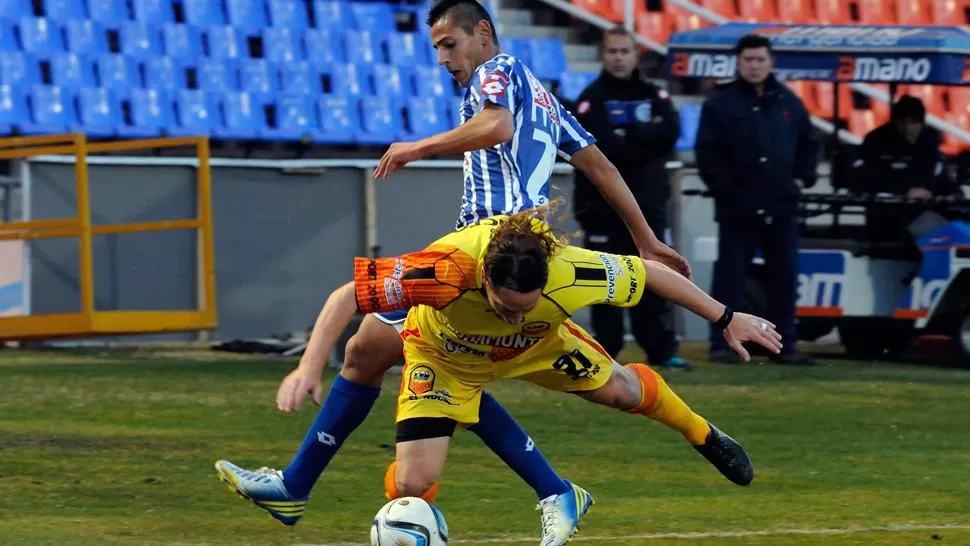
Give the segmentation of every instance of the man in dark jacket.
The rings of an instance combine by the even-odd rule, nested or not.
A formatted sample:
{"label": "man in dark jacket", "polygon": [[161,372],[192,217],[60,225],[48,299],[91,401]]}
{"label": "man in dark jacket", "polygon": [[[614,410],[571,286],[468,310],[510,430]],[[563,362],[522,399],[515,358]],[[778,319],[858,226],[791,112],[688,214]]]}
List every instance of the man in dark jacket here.
{"label": "man in dark jacket", "polygon": [[[795,324],[799,222],[797,211],[801,190],[815,184],[819,147],[805,106],[793,92],[774,77],[771,42],[763,36],[751,35],[742,38],[736,46],[739,77],[734,81],[718,86],[703,106],[695,147],[696,162],[702,179],[713,195],[719,231],[719,254],[715,265],[712,295],[735,310],[742,304],[745,282],[754,253],[760,248],[766,268],[767,316],[783,336],[784,352],[772,358],[781,363],[814,364],[810,356],[796,352],[797,334]],[[720,333],[711,330],[711,361],[735,362]]]}
{"label": "man in dark jacket", "polygon": [[[679,137],[679,116],[667,92],[642,78],[638,70],[638,52],[632,36],[621,26],[605,33],[602,55],[604,67],[602,73],[578,98],[575,113],[581,124],[594,135],[607,158],[617,167],[633,193],[652,229],[659,234],[668,230],[667,207],[670,191],[665,165]],[[605,252],[625,254],[636,253],[636,248],[624,224],[585,176],[576,172],[574,199],[575,216],[585,232],[584,247]],[[633,336],[645,351],[650,363],[658,366],[690,368],[677,354],[678,348],[671,305],[665,300],[648,293],[639,305],[630,309]],[[624,309],[601,305],[592,307],[592,328],[595,339],[615,358],[624,345]]]}

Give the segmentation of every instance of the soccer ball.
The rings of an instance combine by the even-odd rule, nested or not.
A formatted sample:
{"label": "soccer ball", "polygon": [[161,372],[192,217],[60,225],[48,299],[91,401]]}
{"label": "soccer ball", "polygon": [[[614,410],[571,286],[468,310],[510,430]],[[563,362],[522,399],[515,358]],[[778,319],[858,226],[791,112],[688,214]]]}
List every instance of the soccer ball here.
{"label": "soccer ball", "polygon": [[389,502],[381,508],[374,518],[371,529],[371,546],[445,546],[448,541],[448,532],[445,520],[439,509],[421,498],[413,497],[402,497]]}

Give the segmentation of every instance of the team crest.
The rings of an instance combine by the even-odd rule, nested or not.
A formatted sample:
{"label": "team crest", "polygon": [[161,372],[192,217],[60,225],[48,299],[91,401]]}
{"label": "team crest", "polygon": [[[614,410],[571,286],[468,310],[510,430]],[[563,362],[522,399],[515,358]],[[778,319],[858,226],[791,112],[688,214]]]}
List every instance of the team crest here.
{"label": "team crest", "polygon": [[523,326],[522,331],[523,334],[531,336],[535,336],[543,333],[549,330],[550,326],[549,322],[539,321],[531,322]]}
{"label": "team crest", "polygon": [[410,371],[407,388],[413,395],[420,396],[432,391],[434,384],[435,374],[433,370],[426,366],[418,366]]}
{"label": "team crest", "polygon": [[644,102],[636,106],[635,111],[635,117],[639,122],[644,123],[650,121],[652,112],[652,108],[650,102]]}

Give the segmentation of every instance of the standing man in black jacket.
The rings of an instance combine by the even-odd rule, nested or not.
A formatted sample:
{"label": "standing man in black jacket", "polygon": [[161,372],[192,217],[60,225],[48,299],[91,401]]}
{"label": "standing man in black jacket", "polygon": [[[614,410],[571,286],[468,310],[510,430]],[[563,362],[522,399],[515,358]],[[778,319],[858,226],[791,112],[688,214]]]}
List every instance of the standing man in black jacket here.
{"label": "standing man in black jacket", "polygon": [[[667,206],[670,190],[665,165],[675,146],[680,131],[679,116],[667,92],[643,79],[638,70],[638,51],[632,36],[624,27],[617,27],[605,33],[602,51],[604,68],[600,76],[583,91],[576,104],[576,118],[592,134],[608,159],[615,164],[637,200],[650,226],[659,234],[668,230]],[[585,176],[576,172],[574,199],[575,216],[585,232],[584,247],[611,253],[631,253],[636,248],[623,223]],[[634,338],[647,354],[648,361],[653,365],[689,369],[689,364],[679,357],[672,308],[667,301],[647,293],[640,304],[629,310]],[[615,358],[624,345],[624,309],[599,304],[592,308],[592,328],[595,339]]]}
{"label": "standing man in black jacket", "polygon": [[[792,364],[814,364],[814,359],[795,350],[797,339],[795,320],[797,293],[799,221],[797,211],[801,190],[815,184],[819,147],[807,111],[802,101],[773,75],[773,55],[770,41],[763,36],[748,35],[736,44],[738,79],[717,87],[703,106],[695,147],[696,160],[700,176],[713,195],[719,231],[718,259],[715,265],[712,295],[736,310],[743,301],[744,285],[755,251],[760,248],[766,268],[767,317],[783,336],[784,352],[773,357],[777,362]],[[719,332],[711,331],[711,361],[727,363],[739,361],[730,355]]]}

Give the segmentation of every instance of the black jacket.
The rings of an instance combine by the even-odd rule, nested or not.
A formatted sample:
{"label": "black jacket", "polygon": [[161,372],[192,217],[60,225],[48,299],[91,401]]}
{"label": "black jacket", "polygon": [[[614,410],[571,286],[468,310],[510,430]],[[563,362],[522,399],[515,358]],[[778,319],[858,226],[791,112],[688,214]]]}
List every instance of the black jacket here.
{"label": "black jacket", "polygon": [[[597,144],[604,154],[618,169],[646,215],[665,213],[670,190],[664,165],[674,148],[680,132],[679,116],[667,92],[653,84],[642,79],[638,71],[628,80],[620,80],[603,71],[599,77],[586,88],[577,100],[575,114],[580,124],[597,139]],[[626,232],[626,228],[621,219],[584,175],[577,171],[575,180],[574,207],[576,217],[586,230],[597,230],[605,233]]]}
{"label": "black jacket", "polygon": [[819,145],[804,104],[792,91],[772,76],[768,76],[762,96],[758,96],[753,86],[740,79],[716,87],[712,96],[703,104],[695,147],[695,157],[700,176],[714,196],[717,221],[742,221],[764,216],[784,216],[796,213],[800,191],[793,180],[800,179],[806,188],[815,184]]}
{"label": "black jacket", "polygon": [[909,143],[896,128],[893,123],[889,122],[873,130],[865,137],[858,154],[854,169],[853,189],[862,193],[886,193],[903,195],[912,188],[921,187],[927,189],[936,195],[950,193],[952,189],[940,150],[940,133],[933,128],[925,127],[914,144]]}

